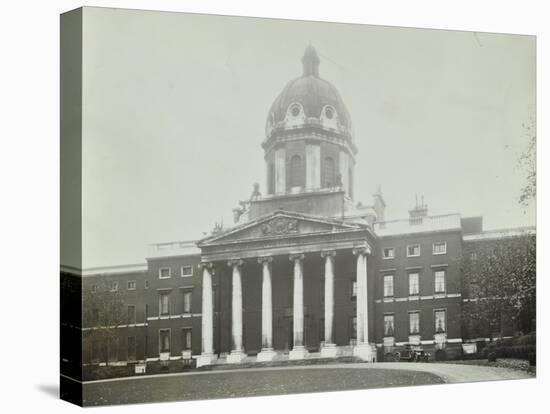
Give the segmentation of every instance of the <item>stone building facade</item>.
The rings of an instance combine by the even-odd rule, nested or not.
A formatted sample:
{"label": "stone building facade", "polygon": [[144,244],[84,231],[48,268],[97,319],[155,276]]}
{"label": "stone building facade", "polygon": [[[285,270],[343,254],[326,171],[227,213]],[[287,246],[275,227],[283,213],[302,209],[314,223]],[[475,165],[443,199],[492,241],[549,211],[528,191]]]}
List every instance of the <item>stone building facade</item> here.
{"label": "stone building facade", "polygon": [[[251,198],[234,210],[234,225],[228,229],[217,228],[203,240],[153,244],[144,264],[83,270],[83,295],[92,295],[104,286],[120,297],[127,321],[115,326],[116,338],[110,339],[108,354],[112,362],[124,363],[165,360],[195,359],[198,366],[219,363],[239,363],[245,360],[269,361],[282,358],[295,359],[352,355],[368,361],[406,344],[417,344],[429,349],[460,350],[464,341],[460,316],[463,299],[460,268],[464,247],[476,249],[474,240],[499,240],[510,236],[508,232],[483,232],[481,217],[463,218],[459,214],[430,215],[423,200],[411,209],[407,218],[400,220],[386,220],[383,193],[376,191],[369,206],[354,200],[356,146],[351,118],[337,89],[319,76],[319,58],[314,48],[308,46],[302,59],[303,74],[286,85],[269,110],[266,125],[266,137],[262,144],[266,166],[265,195],[257,185]],[[83,364],[99,363],[105,344],[90,344],[83,356]],[[85,334],[94,330],[94,322],[83,328]]]}

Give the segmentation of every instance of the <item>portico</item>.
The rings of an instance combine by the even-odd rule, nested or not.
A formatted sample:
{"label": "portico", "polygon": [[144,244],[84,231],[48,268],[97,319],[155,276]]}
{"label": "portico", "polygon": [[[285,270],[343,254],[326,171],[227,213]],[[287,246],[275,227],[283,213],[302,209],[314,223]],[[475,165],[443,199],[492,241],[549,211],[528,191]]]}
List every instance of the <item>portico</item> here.
{"label": "portico", "polygon": [[[308,357],[309,349],[319,350],[321,357],[337,357],[341,346],[349,348],[354,342],[355,333],[340,334],[338,345],[334,333],[334,315],[341,310],[346,320],[357,317],[357,345],[352,354],[371,361],[372,355],[365,349],[370,349],[367,296],[367,257],[371,252],[369,241],[373,237],[368,227],[294,213],[278,211],[265,217],[235,228],[229,232],[213,236],[199,243],[202,253],[202,352],[197,365],[215,364],[218,355],[225,354],[227,363],[241,363],[248,353],[256,354],[256,361],[271,361],[279,355],[288,355],[288,359],[302,359]],[[212,275],[217,272],[220,284],[230,285],[230,305],[219,311],[222,315],[230,308],[230,318],[219,318],[231,326],[218,326],[222,335],[230,329],[231,336],[230,349],[214,349],[214,312]],[[338,284],[339,294],[352,293],[354,282],[357,287],[357,296],[354,309],[335,308],[335,285]],[[338,255],[355,258],[355,269],[336,264]],[[245,311],[243,306],[243,290],[245,295],[261,298],[259,306],[250,305]],[[243,329],[246,313],[249,325],[246,336]],[[261,348],[253,350],[255,342],[261,344]],[[278,342],[274,344],[274,324]],[[262,338],[250,338],[251,332]],[[253,281],[248,286],[242,287],[247,281]],[[260,330],[253,329],[258,321]]]}

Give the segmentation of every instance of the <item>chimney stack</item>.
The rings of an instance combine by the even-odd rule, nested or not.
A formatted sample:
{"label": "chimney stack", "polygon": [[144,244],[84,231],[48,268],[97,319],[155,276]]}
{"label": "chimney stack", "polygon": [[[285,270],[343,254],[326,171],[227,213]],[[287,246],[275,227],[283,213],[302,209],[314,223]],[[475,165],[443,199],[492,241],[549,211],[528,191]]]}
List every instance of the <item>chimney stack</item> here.
{"label": "chimney stack", "polygon": [[418,203],[418,197],[419,196],[415,195],[415,207],[409,211],[409,219],[411,224],[422,224],[422,219],[428,215],[428,207],[425,203],[423,194],[421,197],[421,204]]}

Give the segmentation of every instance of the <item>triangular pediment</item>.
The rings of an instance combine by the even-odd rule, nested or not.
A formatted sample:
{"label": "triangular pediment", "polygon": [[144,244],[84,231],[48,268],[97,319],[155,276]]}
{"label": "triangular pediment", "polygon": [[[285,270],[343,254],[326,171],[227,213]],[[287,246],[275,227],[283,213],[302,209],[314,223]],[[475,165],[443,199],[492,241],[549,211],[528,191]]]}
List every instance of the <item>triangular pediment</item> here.
{"label": "triangular pediment", "polygon": [[360,230],[363,226],[352,223],[345,223],[341,221],[328,218],[322,218],[315,216],[301,214],[292,212],[279,211],[244,224],[236,226],[221,233],[213,235],[200,241],[198,245],[220,244],[254,240],[302,236],[310,234],[315,235],[326,233]]}

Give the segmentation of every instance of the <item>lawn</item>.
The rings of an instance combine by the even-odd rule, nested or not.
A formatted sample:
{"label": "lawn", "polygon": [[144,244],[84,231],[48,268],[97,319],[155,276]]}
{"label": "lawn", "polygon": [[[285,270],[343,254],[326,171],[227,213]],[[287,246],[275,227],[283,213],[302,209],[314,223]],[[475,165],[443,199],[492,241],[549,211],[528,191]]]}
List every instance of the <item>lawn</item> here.
{"label": "lawn", "polygon": [[84,384],[84,405],[88,406],[188,400],[241,397],[252,396],[362,389],[443,383],[442,379],[431,373],[381,369],[326,368],[288,369],[242,371],[220,371],[197,374],[135,379]]}

